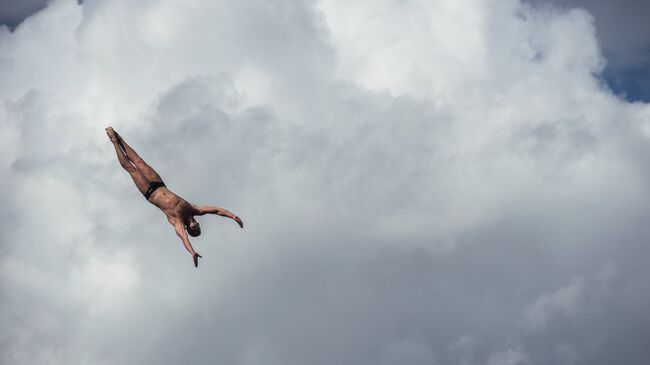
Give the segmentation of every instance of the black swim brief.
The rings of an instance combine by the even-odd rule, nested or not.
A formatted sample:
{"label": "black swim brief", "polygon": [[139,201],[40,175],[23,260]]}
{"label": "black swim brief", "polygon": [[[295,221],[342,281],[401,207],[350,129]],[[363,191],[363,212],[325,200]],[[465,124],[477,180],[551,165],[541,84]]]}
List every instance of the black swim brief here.
{"label": "black swim brief", "polygon": [[162,182],[152,181],[154,182],[150,182],[150,185],[146,192],[143,194],[146,199],[148,200],[155,190],[161,187],[165,187],[166,185]]}

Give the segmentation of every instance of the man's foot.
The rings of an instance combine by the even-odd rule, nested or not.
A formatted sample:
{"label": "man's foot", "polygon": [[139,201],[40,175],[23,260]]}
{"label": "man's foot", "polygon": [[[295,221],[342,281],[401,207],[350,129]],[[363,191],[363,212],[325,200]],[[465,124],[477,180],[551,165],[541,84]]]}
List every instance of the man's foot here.
{"label": "man's foot", "polygon": [[197,253],[196,253],[193,255],[193,259],[195,267],[198,267],[198,258],[202,258],[202,256]]}

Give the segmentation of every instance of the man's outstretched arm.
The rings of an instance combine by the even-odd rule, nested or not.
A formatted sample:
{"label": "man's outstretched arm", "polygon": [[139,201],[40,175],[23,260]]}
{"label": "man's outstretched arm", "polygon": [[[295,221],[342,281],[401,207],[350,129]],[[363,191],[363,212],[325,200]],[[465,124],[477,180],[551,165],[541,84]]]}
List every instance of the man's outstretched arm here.
{"label": "man's outstretched arm", "polygon": [[243,228],[243,223],[241,219],[237,216],[231,212],[224,208],[218,207],[216,206],[205,205],[201,206],[193,206],[195,210],[195,214],[201,216],[207,214],[214,214],[232,219],[238,223],[241,228]]}
{"label": "man's outstretched arm", "polygon": [[184,228],[182,223],[178,222],[173,225],[177,234],[181,239],[183,244],[189,253],[192,255],[195,267],[198,267],[198,257],[203,257],[196,253],[188,238],[187,233]]}

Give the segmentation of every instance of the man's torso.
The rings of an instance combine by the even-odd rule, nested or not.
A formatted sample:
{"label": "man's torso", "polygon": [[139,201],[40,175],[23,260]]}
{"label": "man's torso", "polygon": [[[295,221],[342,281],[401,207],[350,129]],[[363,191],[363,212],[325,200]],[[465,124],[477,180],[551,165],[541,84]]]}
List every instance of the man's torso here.
{"label": "man's torso", "polygon": [[170,220],[174,218],[184,221],[184,217],[188,214],[191,209],[191,205],[186,201],[165,187],[160,187],[154,191],[149,200],[149,202],[161,209]]}

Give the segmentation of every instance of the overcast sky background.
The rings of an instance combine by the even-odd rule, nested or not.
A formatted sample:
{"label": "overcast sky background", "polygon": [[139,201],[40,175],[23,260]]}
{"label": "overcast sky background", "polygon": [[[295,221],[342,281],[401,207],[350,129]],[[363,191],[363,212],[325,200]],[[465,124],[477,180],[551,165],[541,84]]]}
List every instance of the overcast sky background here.
{"label": "overcast sky background", "polygon": [[[641,21],[649,8],[639,2],[538,2],[461,0],[348,2],[339,0],[269,2],[254,0],[199,2],[58,0],[25,19],[27,2],[3,2],[0,35],[0,186],[6,193],[0,196],[0,362],[10,364],[398,364],[403,365],[646,364],[650,354],[650,225],[650,107],[648,103],[648,25]],[[163,215],[144,200],[120,165],[103,129],[112,124],[160,174],[170,188],[192,202],[222,205],[243,217],[246,227],[242,232],[232,221],[202,216],[203,236],[191,240],[204,258],[197,270]]]}

